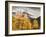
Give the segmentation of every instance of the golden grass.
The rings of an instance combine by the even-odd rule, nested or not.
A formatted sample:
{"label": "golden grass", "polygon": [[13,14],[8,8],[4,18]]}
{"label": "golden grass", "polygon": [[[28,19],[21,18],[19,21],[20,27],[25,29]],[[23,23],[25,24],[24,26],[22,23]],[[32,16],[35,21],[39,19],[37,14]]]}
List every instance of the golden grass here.
{"label": "golden grass", "polygon": [[38,21],[36,20],[34,20],[33,25],[33,27],[31,22],[30,19],[24,17],[22,18],[17,18],[13,16],[12,17],[12,30],[31,30],[33,28],[39,28],[38,23]]}

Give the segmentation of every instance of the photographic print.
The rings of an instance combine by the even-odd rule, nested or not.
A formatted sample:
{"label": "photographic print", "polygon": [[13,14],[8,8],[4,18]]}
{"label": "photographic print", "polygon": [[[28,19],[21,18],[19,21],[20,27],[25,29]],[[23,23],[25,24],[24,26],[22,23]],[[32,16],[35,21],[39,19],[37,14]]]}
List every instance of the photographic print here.
{"label": "photographic print", "polygon": [[28,30],[35,29],[39,29],[40,27],[40,17],[41,19],[40,12],[40,8],[38,7],[21,7],[17,6],[19,7],[15,6],[12,6],[12,30]]}
{"label": "photographic print", "polygon": [[[35,3],[35,2],[33,3],[33,2],[19,2],[19,1],[13,1],[14,2],[6,1],[5,5],[6,4],[5,8],[6,7],[6,13],[7,15],[4,15],[9,17],[6,17],[7,19],[6,19],[7,21],[4,23],[8,25],[5,25],[5,33],[6,35],[25,35],[25,34],[28,34],[31,35],[31,34],[41,34],[44,33],[45,31],[44,31],[44,27],[46,26],[44,25],[44,19],[45,17],[43,17],[44,16],[44,7],[45,7],[44,3]],[[7,13],[8,13],[8,14]],[[8,20],[7,19],[8,19]],[[8,23],[8,24],[7,23]],[[7,29],[7,30],[6,30]]]}

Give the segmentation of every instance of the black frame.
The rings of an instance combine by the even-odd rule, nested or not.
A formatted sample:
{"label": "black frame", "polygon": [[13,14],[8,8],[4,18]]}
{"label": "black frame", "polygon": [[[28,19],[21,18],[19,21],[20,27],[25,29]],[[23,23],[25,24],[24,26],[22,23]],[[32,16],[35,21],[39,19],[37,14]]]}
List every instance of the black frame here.
{"label": "black frame", "polygon": [[[22,1],[24,2],[20,1],[5,1],[5,36],[13,36],[24,35],[29,35],[40,34],[45,34],[45,3],[35,2],[28,2]],[[43,4],[43,21],[44,19],[43,24],[44,24],[43,29],[44,29],[42,33],[33,33],[21,34],[15,34],[9,35],[8,32],[8,2],[12,2],[21,3],[26,3],[31,4],[29,3],[34,4]]]}

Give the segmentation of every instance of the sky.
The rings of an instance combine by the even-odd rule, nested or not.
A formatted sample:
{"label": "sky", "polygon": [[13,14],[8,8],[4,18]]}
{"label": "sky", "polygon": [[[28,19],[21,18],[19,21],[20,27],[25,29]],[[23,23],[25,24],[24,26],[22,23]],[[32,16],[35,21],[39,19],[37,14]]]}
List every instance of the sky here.
{"label": "sky", "polygon": [[12,6],[12,12],[18,12],[16,11],[23,12],[28,12],[26,13],[33,15],[30,17],[35,18],[36,18],[40,16],[40,7],[24,7],[16,6]]}

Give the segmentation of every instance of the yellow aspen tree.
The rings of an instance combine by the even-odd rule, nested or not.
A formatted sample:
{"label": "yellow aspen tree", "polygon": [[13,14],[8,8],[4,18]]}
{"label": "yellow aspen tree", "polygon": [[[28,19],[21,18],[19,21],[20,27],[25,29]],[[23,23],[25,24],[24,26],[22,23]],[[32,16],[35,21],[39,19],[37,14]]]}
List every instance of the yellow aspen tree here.
{"label": "yellow aspen tree", "polygon": [[37,28],[36,29],[39,27],[38,22],[38,20],[34,19],[33,24],[33,28]]}

